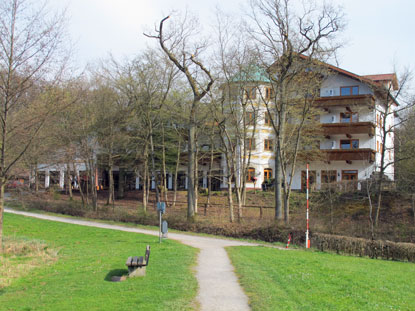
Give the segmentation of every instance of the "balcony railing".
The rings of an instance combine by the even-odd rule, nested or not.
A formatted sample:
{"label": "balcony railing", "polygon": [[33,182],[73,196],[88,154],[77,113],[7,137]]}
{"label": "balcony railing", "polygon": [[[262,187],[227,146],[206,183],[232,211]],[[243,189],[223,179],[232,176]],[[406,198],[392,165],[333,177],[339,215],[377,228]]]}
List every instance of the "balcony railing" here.
{"label": "balcony railing", "polygon": [[322,124],[325,136],[337,135],[342,134],[346,135],[359,134],[367,134],[371,137],[375,135],[375,124],[371,122],[353,122],[351,123],[334,123]]}
{"label": "balcony railing", "polygon": [[324,150],[327,154],[327,160],[330,161],[345,161],[362,160],[370,162],[374,162],[375,160],[375,154],[376,154],[374,150],[367,148],[362,148],[360,149],[332,149]]}
{"label": "balcony railing", "polygon": [[316,107],[327,108],[335,106],[365,106],[374,107],[375,103],[375,99],[373,95],[368,94],[367,95],[363,95],[341,96],[335,96],[321,97],[316,100]]}

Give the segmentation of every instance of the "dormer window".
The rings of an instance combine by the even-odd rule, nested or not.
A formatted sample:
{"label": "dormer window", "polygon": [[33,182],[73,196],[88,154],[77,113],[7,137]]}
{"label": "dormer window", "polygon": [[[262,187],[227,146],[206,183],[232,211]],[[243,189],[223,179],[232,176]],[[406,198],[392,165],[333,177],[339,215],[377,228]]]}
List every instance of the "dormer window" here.
{"label": "dormer window", "polygon": [[341,87],[340,90],[340,94],[341,96],[345,96],[358,95],[359,93],[359,87],[357,86],[349,86],[345,87]]}

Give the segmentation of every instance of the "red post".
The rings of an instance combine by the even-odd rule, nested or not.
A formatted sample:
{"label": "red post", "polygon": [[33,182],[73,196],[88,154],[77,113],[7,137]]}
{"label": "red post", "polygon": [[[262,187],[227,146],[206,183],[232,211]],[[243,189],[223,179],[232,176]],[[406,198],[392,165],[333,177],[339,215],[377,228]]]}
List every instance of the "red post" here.
{"label": "red post", "polygon": [[291,234],[289,234],[288,239],[288,241],[286,247],[287,249],[289,247],[291,240]]}

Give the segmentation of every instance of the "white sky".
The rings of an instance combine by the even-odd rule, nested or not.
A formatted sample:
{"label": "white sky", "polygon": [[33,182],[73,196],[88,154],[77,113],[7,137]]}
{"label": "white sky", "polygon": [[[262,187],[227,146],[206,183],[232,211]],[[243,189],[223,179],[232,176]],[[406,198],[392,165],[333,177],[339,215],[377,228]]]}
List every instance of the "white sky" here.
{"label": "white sky", "polygon": [[[144,29],[153,29],[154,24],[173,10],[182,11],[186,8],[198,15],[202,23],[207,24],[214,18],[215,6],[220,5],[225,11],[238,12],[242,6],[247,4],[247,0],[105,0],[51,0],[52,6],[61,8],[66,5],[69,18],[69,32],[76,45],[76,62],[80,67],[105,57],[111,52],[116,58],[131,57],[145,47],[151,41],[142,35]],[[344,37],[347,38],[345,47],[341,50],[339,60],[341,68],[359,74],[392,73],[394,63],[400,68],[407,65],[415,70],[415,41],[412,33],[415,29],[415,1],[411,0],[333,0],[343,6],[348,23]]]}

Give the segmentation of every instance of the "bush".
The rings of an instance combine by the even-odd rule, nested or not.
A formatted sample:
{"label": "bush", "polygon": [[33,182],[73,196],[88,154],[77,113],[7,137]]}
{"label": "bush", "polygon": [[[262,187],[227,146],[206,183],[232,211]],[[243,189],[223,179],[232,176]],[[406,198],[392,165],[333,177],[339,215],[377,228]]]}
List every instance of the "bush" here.
{"label": "bush", "polygon": [[409,243],[398,243],[389,241],[373,240],[368,240],[366,239],[332,235],[326,234],[316,233],[311,236],[311,244],[321,251],[334,251],[337,253],[348,254],[358,256],[367,256],[371,258],[380,258],[388,260],[393,260],[415,262],[415,244]]}

